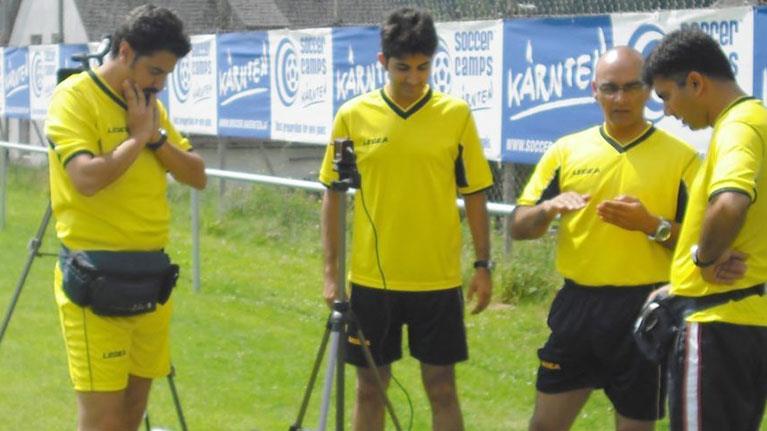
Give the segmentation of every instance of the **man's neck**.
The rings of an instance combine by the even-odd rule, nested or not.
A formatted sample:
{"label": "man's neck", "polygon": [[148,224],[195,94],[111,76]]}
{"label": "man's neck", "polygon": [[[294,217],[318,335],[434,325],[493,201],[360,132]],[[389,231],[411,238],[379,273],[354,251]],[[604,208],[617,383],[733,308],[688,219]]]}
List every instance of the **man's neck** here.
{"label": "man's neck", "polygon": [[715,123],[725,109],[729,107],[734,101],[748,95],[734,82],[726,81],[728,82],[715,82],[712,86],[712,90],[709,95],[709,108],[707,111],[709,126],[713,127]]}
{"label": "man's neck", "polygon": [[421,93],[415,96],[404,95],[396,92],[392,90],[391,84],[387,84],[384,89],[388,97],[398,105],[401,109],[406,109],[422,97],[424,93]]}
{"label": "man's neck", "polygon": [[122,97],[122,85],[127,77],[119,64],[113,60],[109,59],[103,63],[105,64],[98,67],[97,72],[99,76],[110,88],[113,92]]}
{"label": "man's neck", "polygon": [[634,124],[621,127],[617,127],[608,122],[605,123],[605,127],[608,134],[609,135],[623,145],[627,144],[633,141],[646,131],[648,124],[645,120],[643,120]]}

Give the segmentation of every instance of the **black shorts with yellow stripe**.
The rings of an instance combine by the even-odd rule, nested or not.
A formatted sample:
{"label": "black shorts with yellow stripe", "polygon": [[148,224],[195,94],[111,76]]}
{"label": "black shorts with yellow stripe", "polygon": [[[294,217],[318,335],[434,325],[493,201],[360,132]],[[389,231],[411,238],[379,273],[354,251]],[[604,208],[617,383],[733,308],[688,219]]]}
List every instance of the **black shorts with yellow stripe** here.
{"label": "black shorts with yellow stripe", "polygon": [[618,413],[627,418],[638,420],[654,420],[662,417],[664,412],[665,387],[661,368],[644,359],[635,345],[631,331],[638,312],[650,293],[662,284],[634,286],[582,286],[570,280],[565,280],[564,286],[557,294],[552,304],[548,318],[551,335],[538,353],[540,361],[536,386],[541,393],[553,394],[588,388],[602,388]]}
{"label": "black shorts with yellow stripe", "polygon": [[464,301],[461,287],[432,291],[394,291],[365,287],[352,283],[350,300],[353,319],[348,326],[345,350],[346,362],[358,366],[367,366],[357,333],[357,328],[361,329],[377,366],[388,365],[402,357],[402,344],[403,326],[407,325],[408,343],[411,356],[426,364],[435,365],[449,365],[468,359],[468,352],[464,322]]}

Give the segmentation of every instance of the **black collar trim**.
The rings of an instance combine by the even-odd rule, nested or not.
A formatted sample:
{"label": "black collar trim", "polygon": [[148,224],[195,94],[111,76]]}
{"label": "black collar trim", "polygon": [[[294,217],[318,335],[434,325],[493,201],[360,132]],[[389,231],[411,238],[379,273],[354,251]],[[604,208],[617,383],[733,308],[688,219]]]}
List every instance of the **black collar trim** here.
{"label": "black collar trim", "polygon": [[604,126],[600,126],[599,131],[604,140],[608,142],[614,149],[620,153],[623,153],[636,146],[650,137],[656,130],[654,126],[650,126],[643,134],[628,144],[624,146],[610,137],[604,129]]}
{"label": "black collar trim", "polygon": [[88,70],[89,75],[100,89],[105,93],[116,103],[122,108],[127,110],[127,104],[123,101],[110,90],[98,77],[93,70]]}
{"label": "black collar trim", "polygon": [[387,96],[383,87],[380,92],[383,99],[392,110],[403,119],[407,119],[419,110],[431,99],[432,95],[432,89],[430,88],[424,96],[414,105],[410,109],[406,111],[403,110],[394,102]]}

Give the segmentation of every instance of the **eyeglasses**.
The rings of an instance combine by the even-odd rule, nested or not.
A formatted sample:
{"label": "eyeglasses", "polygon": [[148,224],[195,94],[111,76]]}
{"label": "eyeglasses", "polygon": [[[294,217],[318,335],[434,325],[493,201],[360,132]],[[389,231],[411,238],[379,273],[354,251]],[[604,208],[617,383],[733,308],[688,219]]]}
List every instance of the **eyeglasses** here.
{"label": "eyeglasses", "polygon": [[622,90],[626,95],[633,95],[638,93],[646,88],[644,82],[640,81],[633,81],[623,85],[619,85],[614,83],[605,83],[601,84],[596,88],[599,92],[607,96],[613,96],[618,94],[618,92]]}

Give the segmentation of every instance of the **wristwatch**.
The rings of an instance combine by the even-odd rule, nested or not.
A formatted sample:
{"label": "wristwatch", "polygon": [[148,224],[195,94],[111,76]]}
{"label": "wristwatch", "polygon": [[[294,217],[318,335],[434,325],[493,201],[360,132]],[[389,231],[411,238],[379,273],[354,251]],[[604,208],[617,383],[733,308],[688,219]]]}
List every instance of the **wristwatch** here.
{"label": "wristwatch", "polygon": [[699,260],[698,255],[698,245],[696,244],[691,247],[690,251],[691,255],[691,258],[695,266],[702,268],[704,268],[710,266],[715,262],[716,262],[716,258],[708,262],[703,262]]}
{"label": "wristwatch", "polygon": [[494,261],[487,259],[489,260],[476,260],[473,264],[474,269],[480,268],[484,268],[491,272],[494,269],[495,265]]}
{"label": "wristwatch", "polygon": [[662,243],[666,241],[671,237],[672,231],[672,227],[671,223],[667,220],[660,218],[660,222],[654,234],[648,236],[649,239],[658,242]]}
{"label": "wristwatch", "polygon": [[160,147],[166,143],[168,137],[167,135],[167,131],[163,128],[158,128],[158,132],[160,136],[160,137],[157,141],[150,143],[146,143],[146,147],[153,151],[155,151],[160,148]]}

